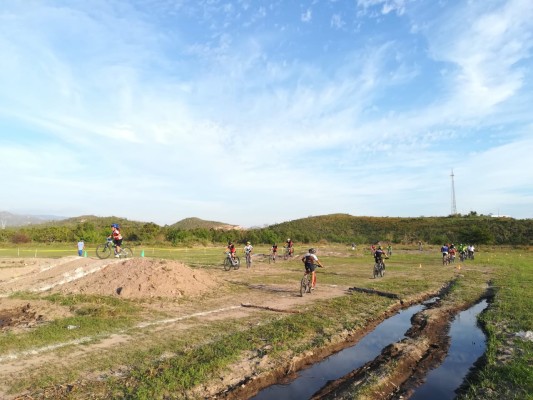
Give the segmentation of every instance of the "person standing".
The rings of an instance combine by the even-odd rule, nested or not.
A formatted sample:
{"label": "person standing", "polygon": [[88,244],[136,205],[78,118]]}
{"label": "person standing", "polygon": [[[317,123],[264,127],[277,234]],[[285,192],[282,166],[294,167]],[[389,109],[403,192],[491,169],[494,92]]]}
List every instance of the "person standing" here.
{"label": "person standing", "polygon": [[245,247],[244,248],[244,252],[245,252],[247,268],[250,268],[252,263],[252,256],[253,246],[252,246],[250,241],[247,241],[247,243]]}
{"label": "person standing", "polygon": [[78,254],[79,257],[83,256],[83,252],[85,248],[85,246],[84,242],[82,238],[80,238],[77,244]]}

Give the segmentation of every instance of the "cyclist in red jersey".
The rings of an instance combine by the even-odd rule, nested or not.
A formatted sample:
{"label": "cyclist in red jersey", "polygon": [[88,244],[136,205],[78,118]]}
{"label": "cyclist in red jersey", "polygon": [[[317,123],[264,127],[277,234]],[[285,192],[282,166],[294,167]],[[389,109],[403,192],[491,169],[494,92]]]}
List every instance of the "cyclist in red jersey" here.
{"label": "cyclist in red jersey", "polygon": [[108,238],[112,238],[115,245],[115,257],[119,258],[119,254],[121,251],[121,247],[120,247],[122,244],[123,238],[121,234],[119,225],[115,223],[113,223],[112,225],[111,223],[112,232],[110,236],[108,236]]}

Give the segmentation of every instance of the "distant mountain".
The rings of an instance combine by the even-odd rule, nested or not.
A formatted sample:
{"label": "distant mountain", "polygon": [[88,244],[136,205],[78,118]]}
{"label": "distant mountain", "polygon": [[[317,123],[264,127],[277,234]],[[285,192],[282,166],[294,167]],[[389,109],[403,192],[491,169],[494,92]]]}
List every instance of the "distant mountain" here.
{"label": "distant mountain", "polygon": [[30,225],[41,224],[53,221],[59,221],[67,218],[66,217],[50,215],[33,215],[15,214],[8,212],[4,211],[0,211],[0,228],[12,227],[21,226],[26,226]]}
{"label": "distant mountain", "polygon": [[237,225],[233,225],[225,223],[213,221],[204,220],[194,217],[190,217],[192,218],[187,218],[170,225],[171,228],[181,229],[186,230],[199,228],[228,230],[235,229],[239,230],[244,228]]}

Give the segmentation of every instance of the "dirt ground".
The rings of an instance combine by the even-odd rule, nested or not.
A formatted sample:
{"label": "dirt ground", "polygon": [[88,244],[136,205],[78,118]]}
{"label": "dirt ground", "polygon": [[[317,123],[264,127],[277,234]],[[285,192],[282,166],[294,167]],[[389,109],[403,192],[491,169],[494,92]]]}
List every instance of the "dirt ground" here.
{"label": "dirt ground", "polygon": [[[38,325],[71,315],[70,309],[41,300],[18,300],[7,297],[13,292],[24,291],[37,293],[90,294],[112,296],[138,301],[174,317],[161,319],[147,313],[146,319],[135,328],[157,330],[171,325],[175,329],[185,329],[190,324],[217,319],[236,318],[268,310],[276,312],[294,312],[295,307],[318,300],[347,295],[350,287],[320,286],[309,296],[301,297],[295,286],[279,285],[248,285],[253,289],[253,298],[250,293],[222,291],[220,296],[206,296],[215,290],[243,284],[238,275],[245,271],[248,277],[264,276],[271,267],[267,264],[257,263],[250,269],[216,274],[208,270],[193,269],[177,261],[140,258],[124,260],[87,258],[71,256],[58,259],[0,259],[0,330],[2,334],[27,331]],[[441,333],[457,310],[437,307],[428,321],[439,321],[428,325],[425,320],[416,325],[411,339],[386,349],[372,367],[353,372],[368,376],[369,370],[378,371],[391,360],[401,367],[388,379],[396,387],[416,372],[422,359],[428,364],[421,369],[431,368],[434,364],[431,360],[442,359],[447,347]],[[18,353],[0,354],[0,399],[34,399],[33,394],[6,395],[6,384],[14,377],[53,362],[59,362],[64,365],[81,354],[105,351],[133,339],[131,335],[116,334],[96,341],[86,340],[64,343],[69,346],[83,343],[83,349],[75,348],[66,355],[62,353],[61,358],[48,348]],[[235,368],[236,373],[224,376],[215,384],[198,389],[191,395],[203,398],[217,398],[236,399],[247,398],[256,393],[258,388],[277,382],[288,374],[287,367],[273,369],[274,363],[266,358],[254,365],[248,360]],[[383,319],[408,305],[398,300],[381,319],[377,319],[356,335],[348,333],[328,347],[292,360],[291,369],[296,370],[356,342]],[[435,293],[421,293],[408,301],[412,304],[428,298]],[[58,388],[58,398],[67,398],[66,387]],[[258,370],[271,371],[260,376],[255,375]],[[183,298],[199,300],[179,302]],[[327,397],[327,392],[316,398]]]}
{"label": "dirt ground", "polygon": [[[245,270],[213,273],[203,269],[193,269],[177,261],[146,258],[136,258],[121,260],[71,256],[58,259],[39,258],[23,259],[0,259],[0,332],[16,334],[56,319],[70,316],[70,309],[41,300],[24,300],[8,298],[10,294],[20,291],[37,293],[90,294],[112,296],[146,302],[147,306],[177,317],[158,320],[147,314],[146,321],[136,327],[150,329],[158,329],[173,324],[177,330],[181,322],[193,319],[208,320],[245,316],[268,309],[272,311],[290,312],[293,306],[321,299],[345,295],[347,288],[330,286],[325,290],[316,289],[311,296],[300,297],[296,287],[279,285],[252,285],[254,297],[222,291],[220,296],[203,297],[216,289],[242,283],[238,276]],[[11,378],[54,361],[56,355],[45,348],[21,353],[0,354],[0,398],[15,398],[7,396],[3,382],[9,382]],[[95,344],[83,342],[83,353],[108,349],[131,339],[129,335],[114,335],[101,339]],[[266,264],[256,263],[252,269],[246,271],[247,276],[264,275],[270,267]],[[231,385],[242,378],[243,369],[237,377],[227,376],[218,388],[210,388],[210,392],[222,389],[226,384]],[[73,349],[69,357],[77,357],[80,353]],[[179,298],[200,299],[181,303]],[[65,365],[68,361],[63,353],[60,364]]]}

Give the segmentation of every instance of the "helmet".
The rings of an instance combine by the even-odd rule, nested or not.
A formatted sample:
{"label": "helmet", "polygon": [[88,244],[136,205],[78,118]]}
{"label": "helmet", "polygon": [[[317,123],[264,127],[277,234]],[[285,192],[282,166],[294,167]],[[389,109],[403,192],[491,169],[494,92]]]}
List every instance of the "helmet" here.
{"label": "helmet", "polygon": [[115,223],[111,224],[111,227],[116,228],[118,229],[119,227],[119,225]]}
{"label": "helmet", "polygon": [[309,253],[314,254],[316,253],[316,249],[314,248],[310,248],[309,251]]}
{"label": "helmet", "polygon": [[287,241],[290,241],[292,239],[288,238]]}
{"label": "helmet", "polygon": [[377,248],[381,250],[382,248],[382,246],[377,246],[379,247]]}
{"label": "helmet", "polygon": [[246,244],[250,244],[250,242],[246,242]]}

